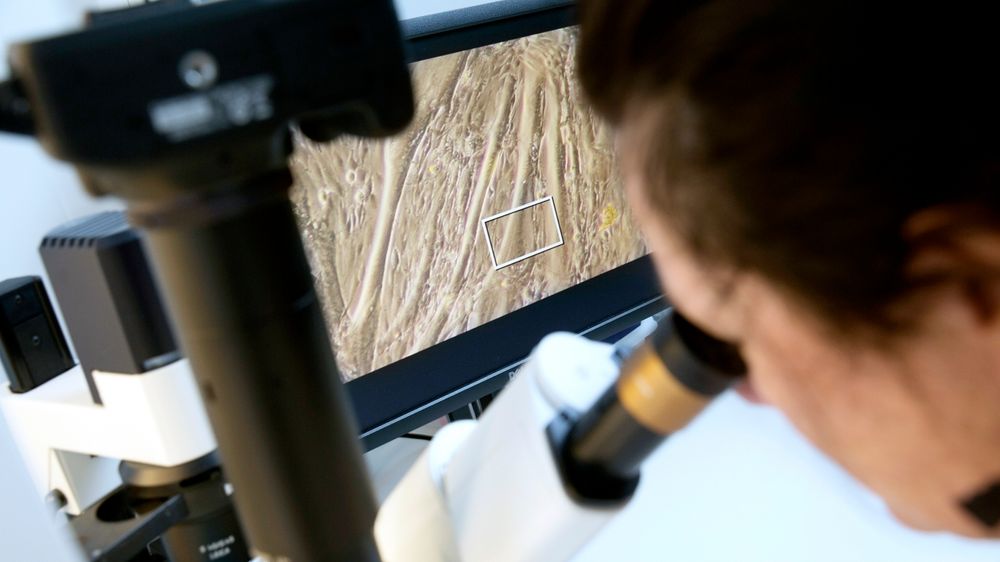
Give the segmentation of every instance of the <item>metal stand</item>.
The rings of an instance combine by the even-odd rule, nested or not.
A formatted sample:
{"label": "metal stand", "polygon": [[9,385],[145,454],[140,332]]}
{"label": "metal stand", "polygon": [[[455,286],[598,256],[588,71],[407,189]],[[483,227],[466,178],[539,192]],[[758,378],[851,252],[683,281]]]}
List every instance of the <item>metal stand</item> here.
{"label": "metal stand", "polygon": [[[342,386],[287,192],[292,178],[286,170],[268,173],[229,188],[202,189],[154,206],[132,207],[132,221],[148,230],[149,247],[184,351],[192,364],[235,496],[240,518],[252,541],[257,555],[269,560],[378,560],[371,529],[377,508],[365,472],[356,430]],[[295,479],[278,477],[295,474]]]}

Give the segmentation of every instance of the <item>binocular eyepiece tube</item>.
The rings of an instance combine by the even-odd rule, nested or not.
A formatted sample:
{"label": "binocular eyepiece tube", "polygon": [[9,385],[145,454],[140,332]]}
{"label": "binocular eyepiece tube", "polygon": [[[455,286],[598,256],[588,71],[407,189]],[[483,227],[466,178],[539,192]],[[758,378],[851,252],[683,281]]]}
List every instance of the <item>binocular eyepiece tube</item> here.
{"label": "binocular eyepiece tube", "polygon": [[576,498],[582,501],[615,503],[628,500],[638,483],[640,466],[670,434],[684,427],[716,397],[746,374],[746,367],[735,346],[716,339],[699,329],[674,310],[670,310],[653,333],[624,363],[616,383],[609,388],[589,410],[574,420],[558,419],[549,429],[565,485]]}

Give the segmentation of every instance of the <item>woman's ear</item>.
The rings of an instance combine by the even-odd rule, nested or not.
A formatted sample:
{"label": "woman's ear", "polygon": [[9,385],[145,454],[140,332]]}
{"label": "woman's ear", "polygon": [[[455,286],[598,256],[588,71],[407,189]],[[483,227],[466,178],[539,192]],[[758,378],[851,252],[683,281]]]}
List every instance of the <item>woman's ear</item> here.
{"label": "woman's ear", "polygon": [[914,214],[904,225],[903,236],[911,250],[905,273],[911,286],[919,289],[955,288],[980,320],[986,322],[1000,321],[1000,221],[995,217],[987,216],[982,209],[971,206],[932,207]]}

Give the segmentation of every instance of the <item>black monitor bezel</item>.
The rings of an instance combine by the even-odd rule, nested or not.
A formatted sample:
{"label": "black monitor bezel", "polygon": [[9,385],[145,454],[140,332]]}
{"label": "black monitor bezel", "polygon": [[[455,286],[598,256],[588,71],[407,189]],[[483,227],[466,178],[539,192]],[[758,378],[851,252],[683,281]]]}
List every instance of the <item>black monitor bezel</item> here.
{"label": "black monitor bezel", "polygon": [[[609,271],[351,381],[345,385],[354,407],[363,444],[368,451],[502,388],[542,337],[556,331],[569,331],[604,340],[666,307],[648,256]],[[402,21],[410,63],[574,25],[576,12],[572,0],[508,0]]]}

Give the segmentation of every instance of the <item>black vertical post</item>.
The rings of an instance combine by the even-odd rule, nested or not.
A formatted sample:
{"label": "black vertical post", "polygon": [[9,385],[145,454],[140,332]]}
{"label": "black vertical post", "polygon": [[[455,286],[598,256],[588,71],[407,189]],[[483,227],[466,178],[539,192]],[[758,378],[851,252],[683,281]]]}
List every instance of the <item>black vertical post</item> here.
{"label": "black vertical post", "polygon": [[225,470],[235,489],[235,504],[254,551],[265,560],[298,562],[357,561],[378,560],[372,530],[376,508],[364,466],[353,417],[342,386],[287,192],[291,179],[286,170],[216,195],[205,195],[151,210],[133,211],[134,221],[147,228],[149,248],[185,354],[190,360],[218,441]]}

